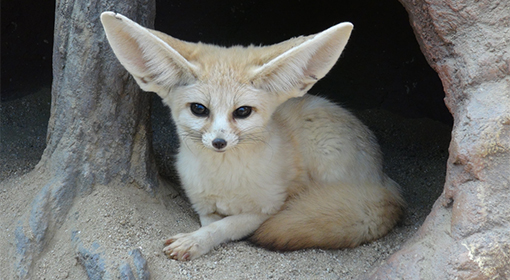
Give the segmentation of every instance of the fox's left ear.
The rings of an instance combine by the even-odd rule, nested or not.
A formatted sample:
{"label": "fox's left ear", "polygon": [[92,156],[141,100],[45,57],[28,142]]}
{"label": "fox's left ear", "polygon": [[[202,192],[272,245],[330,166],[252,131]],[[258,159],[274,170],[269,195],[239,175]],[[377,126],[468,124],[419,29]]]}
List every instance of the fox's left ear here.
{"label": "fox's left ear", "polygon": [[[277,51],[283,48],[285,51],[254,70],[254,74],[251,80],[253,85],[270,92],[290,94],[287,98],[300,96],[306,93],[315,83],[326,75],[337,61],[345,46],[353,29],[353,25],[347,21],[336,25],[320,33],[306,37],[294,38],[279,44],[267,47],[269,51],[273,50]],[[284,48],[289,45],[293,47]]]}

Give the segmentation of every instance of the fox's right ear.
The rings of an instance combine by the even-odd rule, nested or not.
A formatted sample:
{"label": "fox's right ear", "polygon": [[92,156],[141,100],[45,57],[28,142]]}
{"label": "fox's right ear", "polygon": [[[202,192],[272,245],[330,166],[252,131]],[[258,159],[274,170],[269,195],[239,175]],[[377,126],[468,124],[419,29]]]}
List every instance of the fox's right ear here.
{"label": "fox's right ear", "polygon": [[[185,84],[189,84],[195,81],[197,67],[184,58],[180,53],[156,35],[156,32],[145,28],[132,21],[123,15],[112,12],[105,12],[101,14],[101,21],[105,30],[107,38],[116,56],[120,62],[132,75],[143,90],[146,91],[156,92],[160,95],[166,95],[173,87]],[[190,47],[194,44],[180,41],[178,42],[181,47]]]}

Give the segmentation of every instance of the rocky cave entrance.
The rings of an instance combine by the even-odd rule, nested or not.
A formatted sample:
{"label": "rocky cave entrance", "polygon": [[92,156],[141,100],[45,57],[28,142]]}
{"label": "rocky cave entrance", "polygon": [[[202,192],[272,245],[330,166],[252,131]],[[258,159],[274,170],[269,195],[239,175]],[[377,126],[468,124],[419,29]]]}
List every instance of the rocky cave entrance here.
{"label": "rocky cave entrance", "polygon": [[[438,74],[430,67],[421,52],[405,9],[399,1],[349,1],[331,6],[330,1],[289,3],[285,1],[225,2],[218,4],[189,1],[158,1],[157,7],[156,28],[180,39],[228,45],[237,44],[270,44],[295,36],[315,33],[341,21],[352,21],[355,26],[353,36],[339,63],[332,72],[312,89],[312,93],[327,96],[350,109],[376,133],[385,156],[385,167],[389,175],[402,185],[409,206],[408,213],[402,224],[380,242],[350,251],[340,251],[348,259],[364,258],[367,250],[377,251],[375,256],[350,264],[352,268],[340,271],[336,274],[343,277],[358,277],[378,267],[384,259],[401,248],[406,249],[393,256],[374,276],[390,274],[401,275],[417,271],[415,275],[422,275],[424,269],[437,269],[434,275],[458,276],[464,273],[483,276],[507,273],[508,258],[498,259],[491,254],[472,253],[486,243],[457,242],[457,247],[466,247],[455,261],[448,258],[454,249],[447,251],[434,250],[430,244],[404,247],[404,242],[411,238],[422,224],[443,191],[453,119],[443,100],[445,96]],[[27,0],[2,4],[2,87],[0,180],[11,179],[29,171],[36,165],[44,149],[45,129],[49,115],[51,71],[51,50],[53,31],[54,3],[41,3],[34,8]],[[155,97],[152,114],[154,152],[160,173],[171,180],[175,178],[171,164],[176,142],[167,110]],[[469,100],[460,93],[476,89],[466,88],[461,78],[454,76],[445,64],[437,65],[442,59],[462,56],[457,53],[434,56],[426,39],[422,38],[422,50],[428,51],[437,71],[442,70],[443,85],[447,77],[451,102],[460,96],[460,100]],[[479,215],[488,209],[487,202],[469,200],[469,195],[454,191],[454,187],[467,181],[452,175],[445,204],[454,203],[455,194],[460,193],[460,201],[473,203],[473,208],[459,203],[471,212],[458,216],[456,222],[458,227],[469,224],[472,217],[480,220]],[[415,31],[424,31],[435,20],[440,21],[442,14],[430,12],[429,5],[421,2],[414,7],[424,7],[422,12],[413,10],[413,5],[404,3],[412,14]],[[500,245],[505,243],[501,233],[509,229],[503,226],[494,236],[485,236],[489,249],[498,252],[505,252]],[[449,162],[449,168],[477,167],[457,150],[463,144],[456,143],[456,158]],[[499,163],[508,164],[508,128],[496,142],[496,152],[506,152]],[[434,235],[433,226],[428,225],[415,236],[416,244],[426,236]],[[445,31],[440,22],[436,29],[445,33],[440,35],[452,40],[450,32],[462,24]],[[509,69],[503,65],[495,76],[502,79],[508,76]],[[445,7],[456,12],[462,11],[465,6],[452,4]],[[450,103],[450,109],[462,117],[462,110]],[[499,172],[498,180],[508,183],[508,176]],[[434,207],[436,216],[441,214],[440,200]],[[460,89],[451,89],[451,80],[457,80]],[[422,256],[436,259],[419,263]],[[495,11],[478,3],[480,10]],[[508,100],[508,86],[501,100]],[[471,173],[479,181],[478,168]],[[409,255],[407,264],[397,262]],[[509,120],[503,117],[501,124],[508,126]],[[508,226],[508,219],[503,219],[499,224]],[[448,260],[444,268],[439,268],[444,260]],[[508,15],[501,24],[508,24]],[[507,52],[502,61],[509,59]],[[501,114],[507,117],[508,109]],[[341,266],[350,265],[346,260]],[[503,11],[508,5],[497,9]],[[508,200],[508,195],[499,198]],[[490,228],[482,222],[484,229]]]}

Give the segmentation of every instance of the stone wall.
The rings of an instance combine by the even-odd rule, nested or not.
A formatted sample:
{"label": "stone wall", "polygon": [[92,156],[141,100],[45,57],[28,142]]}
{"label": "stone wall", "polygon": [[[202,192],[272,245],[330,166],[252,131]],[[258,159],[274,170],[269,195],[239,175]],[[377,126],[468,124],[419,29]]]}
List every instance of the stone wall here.
{"label": "stone wall", "polygon": [[503,0],[498,1],[484,0],[449,1],[441,0],[400,0],[407,10],[419,44],[429,63],[438,73],[442,81],[446,96],[445,101],[454,118],[454,124],[449,152],[446,181],[443,193],[436,202],[431,213],[416,235],[408,242],[404,248],[392,256],[372,277],[379,279],[510,279],[510,78],[510,2]]}

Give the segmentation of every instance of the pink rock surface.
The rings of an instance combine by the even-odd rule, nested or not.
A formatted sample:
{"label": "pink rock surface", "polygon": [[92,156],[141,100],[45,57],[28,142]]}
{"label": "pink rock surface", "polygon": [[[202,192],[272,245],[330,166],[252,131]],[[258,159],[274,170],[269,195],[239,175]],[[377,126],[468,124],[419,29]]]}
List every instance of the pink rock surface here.
{"label": "pink rock surface", "polygon": [[432,211],[416,235],[399,251],[389,258],[386,263],[372,274],[372,279],[510,279],[510,1],[470,0],[461,1],[427,0],[400,0],[410,15],[410,21],[422,50],[431,66],[438,72],[443,84],[446,96],[445,101],[454,119],[444,191],[433,207]]}

